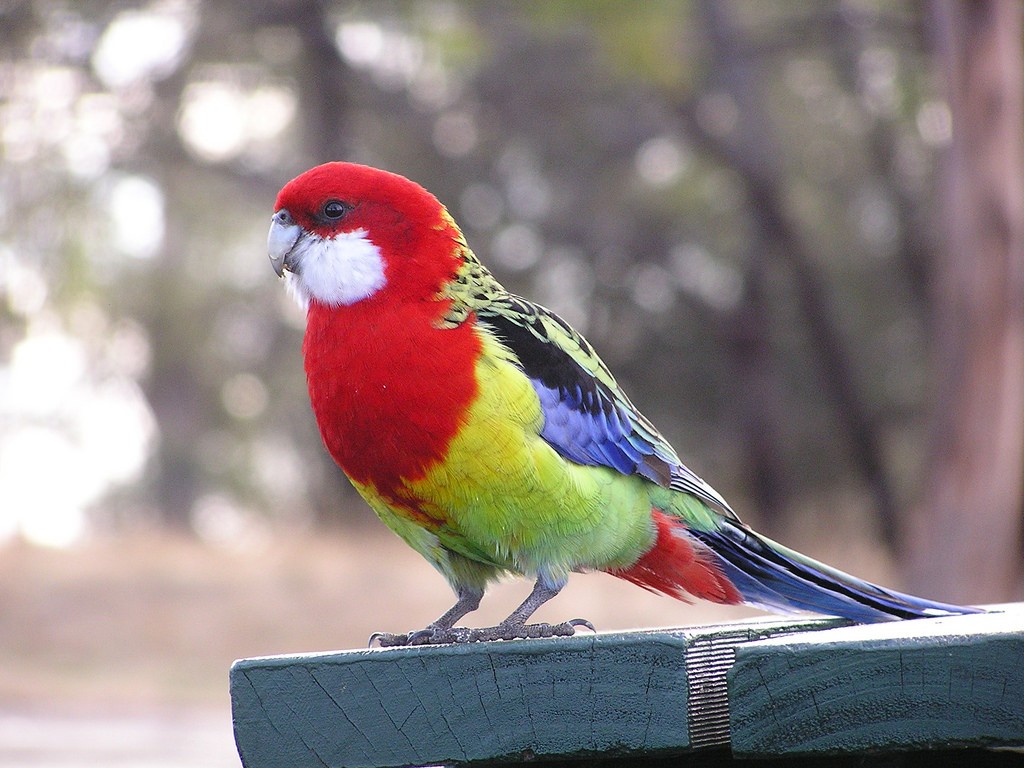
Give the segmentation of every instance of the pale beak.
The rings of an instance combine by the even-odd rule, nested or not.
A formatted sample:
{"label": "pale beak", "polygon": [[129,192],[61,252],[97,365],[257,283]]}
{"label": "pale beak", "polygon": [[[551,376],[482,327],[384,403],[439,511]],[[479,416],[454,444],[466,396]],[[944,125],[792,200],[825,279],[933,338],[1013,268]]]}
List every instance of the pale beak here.
{"label": "pale beak", "polygon": [[268,254],[272,265],[278,277],[283,277],[285,270],[290,267],[288,257],[292,252],[302,233],[301,227],[293,221],[291,215],[287,209],[281,209],[274,214],[268,235]]}

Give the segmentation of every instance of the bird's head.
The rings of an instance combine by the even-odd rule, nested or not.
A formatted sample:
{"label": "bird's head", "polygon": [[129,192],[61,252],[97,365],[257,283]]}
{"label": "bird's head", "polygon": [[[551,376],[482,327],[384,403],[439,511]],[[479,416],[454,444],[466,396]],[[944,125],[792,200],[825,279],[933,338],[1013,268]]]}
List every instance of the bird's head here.
{"label": "bird's head", "polygon": [[446,281],[451,280],[460,263],[456,249],[462,235],[437,199],[420,186],[399,175],[357,164],[334,162],[315,167],[285,184],[278,196],[268,238],[268,252],[275,271],[286,280],[299,301],[305,305],[315,302],[332,307],[351,305],[375,296],[389,295],[397,299],[428,300],[436,296]]}

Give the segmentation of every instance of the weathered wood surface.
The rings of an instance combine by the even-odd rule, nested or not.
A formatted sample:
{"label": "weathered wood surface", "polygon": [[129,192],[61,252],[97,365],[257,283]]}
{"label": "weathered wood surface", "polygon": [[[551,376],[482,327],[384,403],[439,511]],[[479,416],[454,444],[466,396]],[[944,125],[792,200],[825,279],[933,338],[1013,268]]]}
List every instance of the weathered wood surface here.
{"label": "weathered wood surface", "polygon": [[427,765],[481,762],[514,764],[530,758],[638,758],[685,752],[725,755],[747,756],[1024,744],[1024,606],[1015,606],[1013,613],[849,627],[835,620],[753,621],[717,626],[456,646],[384,649],[252,659],[237,661],[230,672],[236,743],[245,768]]}
{"label": "weathered wood surface", "polygon": [[682,751],[692,746],[688,691],[704,716],[694,730],[697,743],[727,743],[728,731],[725,680],[731,645],[823,623],[775,620],[693,629],[606,634],[458,646],[381,649],[243,660],[232,666],[231,687],[236,740],[245,768],[349,766],[397,766],[537,757]]}
{"label": "weathered wood surface", "polygon": [[728,675],[733,754],[745,756],[769,756],[968,746],[1024,746],[1024,606],[1016,605],[1001,613],[847,627],[760,641],[737,647],[735,662]]}

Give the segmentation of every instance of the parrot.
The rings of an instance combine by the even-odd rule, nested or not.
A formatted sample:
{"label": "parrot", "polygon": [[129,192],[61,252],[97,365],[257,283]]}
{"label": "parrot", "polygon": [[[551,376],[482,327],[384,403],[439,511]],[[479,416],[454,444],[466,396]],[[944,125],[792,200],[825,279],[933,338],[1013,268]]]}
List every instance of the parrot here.
{"label": "parrot", "polygon": [[[398,174],[355,163],[331,161],[304,172],[284,185],[277,197],[267,242],[272,267],[307,313],[302,352],[310,402],[325,448],[378,517],[445,577],[457,597],[454,605],[424,629],[403,633],[376,633],[370,640],[384,646],[474,642],[571,635],[588,621],[579,618],[558,624],[526,623],[537,609],[560,593],[571,573],[601,571],[679,600],[751,605],[781,613],[814,612],[860,623],[971,613],[979,609],[935,602],[883,588],[825,565],[765,537],[746,525],[717,491],[685,465],[656,427],[634,406],[588,341],[556,313],[506,290],[476,256],[448,210],[425,188]],[[456,627],[457,623],[479,606],[489,583],[510,574],[534,580],[531,594],[504,620],[491,628]]]}

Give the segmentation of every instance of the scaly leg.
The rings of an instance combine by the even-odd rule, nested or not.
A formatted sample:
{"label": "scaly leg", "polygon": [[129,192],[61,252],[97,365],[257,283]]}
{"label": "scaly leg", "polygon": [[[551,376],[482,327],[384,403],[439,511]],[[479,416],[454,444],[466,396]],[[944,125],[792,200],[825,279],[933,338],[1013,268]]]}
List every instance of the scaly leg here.
{"label": "scaly leg", "polygon": [[577,626],[585,626],[594,632],[594,626],[588,621],[581,619],[575,619],[555,625],[544,623],[526,625],[526,622],[541,605],[558,595],[564,583],[554,586],[547,583],[542,577],[537,580],[531,593],[522,604],[497,626],[469,630],[465,642],[479,642],[559,636],[572,636]]}
{"label": "scaly leg", "polygon": [[371,635],[368,645],[372,646],[376,642],[382,647],[406,645],[415,645],[436,644],[459,641],[453,630],[454,624],[464,616],[478,608],[483,595],[483,590],[465,586],[461,586],[456,589],[457,601],[450,609],[424,629],[403,634],[382,633],[378,632]]}

